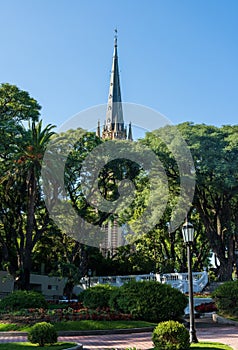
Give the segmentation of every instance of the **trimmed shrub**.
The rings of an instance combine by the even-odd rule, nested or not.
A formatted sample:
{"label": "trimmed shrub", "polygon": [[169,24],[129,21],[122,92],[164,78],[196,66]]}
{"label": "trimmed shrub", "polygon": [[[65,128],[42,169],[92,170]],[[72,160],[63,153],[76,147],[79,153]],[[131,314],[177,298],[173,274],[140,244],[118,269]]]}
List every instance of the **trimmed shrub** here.
{"label": "trimmed shrub", "polygon": [[86,292],[86,290],[84,290],[80,292],[81,293],[77,295],[77,297],[78,301],[82,303],[84,298],[84,296]]}
{"label": "trimmed shrub", "polygon": [[18,290],[20,291],[15,291],[8,295],[0,301],[0,310],[5,311],[19,311],[23,309],[32,308],[48,308],[48,304],[43,295],[37,292],[33,291],[24,291]]}
{"label": "trimmed shrub", "polygon": [[32,328],[31,327],[28,333],[28,341],[34,344],[40,344],[38,345],[44,347],[45,344],[53,344],[57,342],[57,333],[53,325],[49,323],[45,322],[35,324]]}
{"label": "trimmed shrub", "polygon": [[83,305],[91,309],[102,308],[109,307],[109,300],[113,291],[118,289],[118,287],[114,287],[109,285],[98,285],[87,289],[87,290],[81,293],[81,297]]}
{"label": "trimmed shrub", "polygon": [[178,320],[183,316],[185,307],[187,306],[187,297],[178,290],[167,284],[163,284],[153,281],[138,282],[132,281],[122,286],[116,291],[112,293],[109,303],[110,307],[115,310],[124,313],[129,313],[136,319],[144,320],[152,322],[158,322],[170,320]]}
{"label": "trimmed shrub", "polygon": [[169,321],[161,322],[154,330],[152,336],[152,340],[155,346],[156,350],[188,350],[190,347],[189,336],[189,332],[185,327],[184,325],[176,321],[171,320]]}
{"label": "trimmed shrub", "polygon": [[234,281],[231,281],[225,282],[218,287],[212,294],[212,296],[214,299],[219,312],[225,315],[229,316],[233,316],[237,317],[238,315],[238,280]]}

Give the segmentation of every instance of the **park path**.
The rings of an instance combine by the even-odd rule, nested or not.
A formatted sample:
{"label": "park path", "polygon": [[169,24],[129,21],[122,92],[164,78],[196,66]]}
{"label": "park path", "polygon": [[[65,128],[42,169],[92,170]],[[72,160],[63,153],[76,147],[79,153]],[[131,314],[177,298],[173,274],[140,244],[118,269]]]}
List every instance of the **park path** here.
{"label": "park path", "polygon": [[[70,341],[80,343],[82,344],[84,350],[95,349],[124,349],[128,347],[135,348],[143,350],[152,348],[151,332],[144,333],[120,334],[93,335],[77,336],[61,336],[57,339],[60,341]],[[230,345],[234,350],[238,350],[238,327],[227,325],[221,325],[203,321],[196,324],[197,332],[197,336],[199,341],[207,341],[225,343],[223,344]],[[0,336],[0,343],[15,342],[23,342],[27,340],[27,336]]]}

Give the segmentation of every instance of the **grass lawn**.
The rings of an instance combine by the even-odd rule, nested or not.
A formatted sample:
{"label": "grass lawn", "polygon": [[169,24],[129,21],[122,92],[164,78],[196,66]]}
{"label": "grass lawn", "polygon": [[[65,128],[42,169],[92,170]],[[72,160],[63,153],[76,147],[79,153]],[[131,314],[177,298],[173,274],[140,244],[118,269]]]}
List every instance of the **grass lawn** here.
{"label": "grass lawn", "polygon": [[[59,322],[54,324],[56,331],[66,331],[73,330],[71,331],[84,330],[101,330],[127,328],[135,328],[150,327],[154,327],[158,324],[148,322],[140,321],[104,321],[84,320],[79,321],[65,321]],[[0,331],[19,331],[28,332],[31,327],[24,325],[8,324],[0,323]]]}
{"label": "grass lawn", "polygon": [[54,345],[48,346],[40,347],[36,344],[33,345],[33,344],[26,342],[22,342],[20,343],[10,343],[0,344],[0,350],[25,350],[23,349],[32,350],[59,350],[68,348],[72,347],[76,345],[75,343],[64,342],[60,342]]}
{"label": "grass lawn", "polygon": [[80,330],[98,330],[119,329],[138,328],[149,327],[153,327],[157,326],[157,324],[148,322],[140,321],[98,321],[86,320],[83,320],[79,321],[64,321],[57,323],[54,324],[57,331],[66,331],[73,330],[73,331]]}
{"label": "grass lawn", "polygon": [[228,315],[224,313],[218,313],[218,316],[220,316],[228,319],[234,321],[238,322],[238,318],[237,317]]}
{"label": "grass lawn", "polygon": [[[29,343],[21,342],[23,343],[16,343],[0,344],[0,350],[21,350],[25,349],[30,350],[58,350],[65,349],[71,347],[72,347],[76,344],[72,343],[59,343],[55,345],[42,347],[38,347],[37,345],[33,345]],[[192,344],[191,347],[192,350],[202,350],[200,349],[207,350],[231,350],[233,349],[228,346],[217,343],[203,342],[196,344]]]}
{"label": "grass lawn", "polygon": [[226,345],[224,345],[219,343],[201,342],[197,343],[199,344],[192,344],[191,347],[192,350],[199,350],[203,349],[204,350],[233,350],[232,348]]}
{"label": "grass lawn", "polygon": [[[98,330],[134,328],[149,327],[153,327],[157,326],[157,324],[141,321],[102,321],[84,320],[79,321],[67,321],[56,323],[55,327],[57,331],[94,330]],[[28,350],[59,350],[74,346],[74,343],[57,343],[56,345],[41,347],[28,343],[23,342],[21,343],[16,343],[0,344],[0,350],[24,350],[25,348]],[[200,342],[197,344],[191,344],[191,350],[232,350],[232,348],[228,346],[218,343],[204,342]],[[29,331],[29,326],[10,324],[6,324],[0,323],[0,331],[9,331],[13,330],[18,331],[22,331],[26,332]]]}

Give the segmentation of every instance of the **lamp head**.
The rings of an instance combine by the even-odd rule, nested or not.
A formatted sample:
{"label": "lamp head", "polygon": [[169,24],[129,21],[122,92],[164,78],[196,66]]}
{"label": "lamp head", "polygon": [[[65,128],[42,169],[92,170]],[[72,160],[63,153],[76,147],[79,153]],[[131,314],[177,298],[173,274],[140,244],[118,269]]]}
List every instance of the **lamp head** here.
{"label": "lamp head", "polygon": [[188,243],[193,243],[194,237],[194,228],[192,224],[186,220],[187,221],[183,224],[182,229],[183,239],[185,243],[190,244]]}

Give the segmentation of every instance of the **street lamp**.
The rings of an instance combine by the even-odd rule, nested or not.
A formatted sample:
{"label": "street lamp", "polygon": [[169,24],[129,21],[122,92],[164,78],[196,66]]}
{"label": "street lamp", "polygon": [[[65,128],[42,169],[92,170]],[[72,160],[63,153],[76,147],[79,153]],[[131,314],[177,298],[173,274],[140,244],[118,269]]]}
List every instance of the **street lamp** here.
{"label": "street lamp", "polygon": [[195,324],[194,311],[193,288],[192,270],[191,251],[191,247],[193,243],[194,235],[194,230],[193,225],[186,220],[187,221],[183,224],[182,229],[183,239],[187,247],[188,272],[189,290],[189,300],[190,320],[190,343],[197,343],[198,341],[197,337],[196,336]]}

